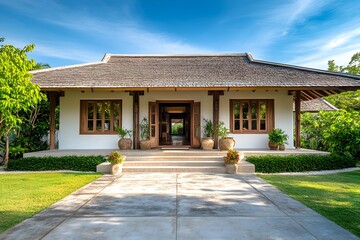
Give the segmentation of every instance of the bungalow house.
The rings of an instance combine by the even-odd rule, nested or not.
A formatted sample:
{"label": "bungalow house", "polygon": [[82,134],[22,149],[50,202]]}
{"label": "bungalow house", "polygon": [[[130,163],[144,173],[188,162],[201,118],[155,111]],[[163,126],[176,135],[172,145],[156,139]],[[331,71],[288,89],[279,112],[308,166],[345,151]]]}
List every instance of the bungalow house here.
{"label": "bungalow house", "polygon": [[[200,147],[202,133],[203,119],[211,119],[215,125],[221,120],[230,130],[230,136],[236,140],[235,148],[267,149],[268,137],[267,132],[274,128],[281,128],[289,135],[288,148],[300,147],[300,102],[319,98],[344,91],[360,89],[360,76],[351,75],[276,63],[254,60],[249,53],[243,54],[197,55],[126,55],[108,54],[99,62],[32,71],[33,76],[32,81],[48,94],[51,107],[50,132],[51,137],[50,148],[54,148],[54,134],[55,130],[54,107],[59,102],[60,110],[59,149],[116,149],[118,137],[114,127],[118,125],[133,131],[133,148],[139,148],[139,124],[145,116],[149,119],[152,148],[170,144],[188,145],[195,148]],[[293,112],[293,102],[295,102],[295,117],[296,141],[294,146],[293,133],[294,129]],[[176,135],[179,141],[169,141],[174,135],[173,126],[177,126]]]}

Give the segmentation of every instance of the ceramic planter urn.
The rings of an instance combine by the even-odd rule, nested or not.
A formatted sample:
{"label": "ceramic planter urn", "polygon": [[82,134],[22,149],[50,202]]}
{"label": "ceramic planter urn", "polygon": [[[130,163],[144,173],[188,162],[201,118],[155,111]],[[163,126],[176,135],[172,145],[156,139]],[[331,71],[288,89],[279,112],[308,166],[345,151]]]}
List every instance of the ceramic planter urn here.
{"label": "ceramic planter urn", "polygon": [[222,150],[233,150],[235,144],[235,140],[232,138],[221,138],[219,141],[219,149]]}
{"label": "ceramic planter urn", "polygon": [[269,142],[268,145],[271,151],[272,150],[278,150],[278,144],[271,142]]}
{"label": "ceramic planter urn", "polygon": [[151,148],[151,140],[141,140],[140,143],[140,149],[143,150],[150,150]]}
{"label": "ceramic planter urn", "polygon": [[118,142],[118,146],[120,150],[130,150],[132,145],[132,140],[129,138],[121,138]]}
{"label": "ceramic planter urn", "polygon": [[205,150],[212,150],[214,146],[214,140],[212,138],[208,137],[204,138],[202,138],[201,145],[202,149]]}
{"label": "ceramic planter urn", "polygon": [[279,145],[279,150],[281,151],[285,151],[285,145],[281,144],[283,145]]}

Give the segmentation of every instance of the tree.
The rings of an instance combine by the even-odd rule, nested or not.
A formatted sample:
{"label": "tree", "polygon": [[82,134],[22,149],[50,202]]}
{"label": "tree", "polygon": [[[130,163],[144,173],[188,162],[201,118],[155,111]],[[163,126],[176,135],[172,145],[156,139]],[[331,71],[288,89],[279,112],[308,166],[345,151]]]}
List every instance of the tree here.
{"label": "tree", "polygon": [[32,70],[37,70],[51,68],[51,66],[47,63],[42,63],[38,62],[40,63],[36,63]]}
{"label": "tree", "polygon": [[[344,92],[339,94],[333,95],[326,97],[327,102],[328,101],[337,107],[341,109],[348,110],[355,110],[360,111],[360,90],[356,90],[358,91],[354,91]],[[352,74],[360,75],[360,52],[358,52],[353,55],[348,65],[346,66],[342,66],[336,65],[335,61],[333,60],[329,60],[328,63],[328,70],[334,72],[340,72]]]}
{"label": "tree", "polygon": [[[9,159],[9,132],[13,129],[18,128],[22,122],[22,118],[19,112],[27,112],[31,110],[33,106],[37,104],[47,97],[40,92],[40,87],[31,82],[31,75],[28,70],[34,69],[36,64],[34,60],[27,57],[27,53],[32,51],[34,49],[34,45],[30,44],[21,49],[15,47],[11,45],[0,45],[0,136],[6,137],[5,155],[3,164],[6,166]],[[0,41],[3,42],[3,37]]]}

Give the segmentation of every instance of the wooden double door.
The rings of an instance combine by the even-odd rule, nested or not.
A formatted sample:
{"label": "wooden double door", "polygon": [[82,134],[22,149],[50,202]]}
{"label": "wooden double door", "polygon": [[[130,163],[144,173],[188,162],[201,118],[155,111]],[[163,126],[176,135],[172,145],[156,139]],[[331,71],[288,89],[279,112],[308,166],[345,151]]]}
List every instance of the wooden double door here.
{"label": "wooden double door", "polygon": [[201,143],[200,139],[201,127],[201,115],[200,102],[188,101],[157,101],[155,102],[149,102],[149,123],[150,137],[153,148],[161,146],[190,146],[194,148],[199,148]]}

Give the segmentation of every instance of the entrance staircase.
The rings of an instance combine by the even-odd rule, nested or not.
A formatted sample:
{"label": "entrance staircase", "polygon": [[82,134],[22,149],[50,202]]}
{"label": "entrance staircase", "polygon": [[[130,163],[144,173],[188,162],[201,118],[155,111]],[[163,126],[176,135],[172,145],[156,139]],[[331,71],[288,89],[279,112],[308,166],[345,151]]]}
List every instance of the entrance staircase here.
{"label": "entrance staircase", "polygon": [[[123,167],[123,172],[196,172],[219,173],[226,173],[226,169],[224,164],[223,157],[226,153],[226,151],[219,151],[189,150],[160,150],[138,151],[129,151],[123,152],[127,157]],[[242,160],[239,165],[239,173],[254,173],[254,165]]]}

